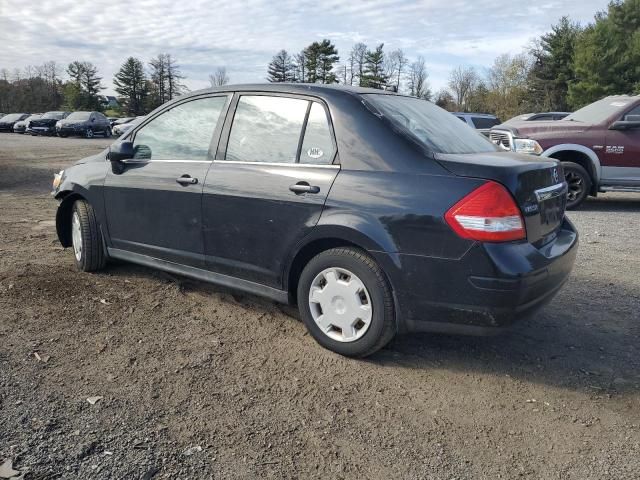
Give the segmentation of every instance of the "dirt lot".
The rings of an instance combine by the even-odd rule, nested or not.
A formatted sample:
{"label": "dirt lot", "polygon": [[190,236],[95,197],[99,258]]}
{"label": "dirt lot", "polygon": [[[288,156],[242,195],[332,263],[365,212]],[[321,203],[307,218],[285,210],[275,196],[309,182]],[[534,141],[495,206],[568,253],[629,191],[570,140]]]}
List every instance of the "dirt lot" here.
{"label": "dirt lot", "polygon": [[[400,338],[367,361],[347,360],[318,347],[299,322],[269,302],[130,265],[111,265],[101,274],[78,273],[73,267],[72,254],[57,243],[53,221],[56,205],[48,193],[53,172],[108,145],[108,140],[37,138],[2,133],[0,143],[0,464],[7,458],[26,471],[25,479],[74,478],[350,478],[507,479],[516,478],[573,479],[640,478],[640,196],[610,194],[587,203],[581,211],[569,213],[583,235],[578,261],[569,284],[542,313],[498,338],[475,338],[422,335]],[[92,406],[86,399],[93,396],[103,397]]]}

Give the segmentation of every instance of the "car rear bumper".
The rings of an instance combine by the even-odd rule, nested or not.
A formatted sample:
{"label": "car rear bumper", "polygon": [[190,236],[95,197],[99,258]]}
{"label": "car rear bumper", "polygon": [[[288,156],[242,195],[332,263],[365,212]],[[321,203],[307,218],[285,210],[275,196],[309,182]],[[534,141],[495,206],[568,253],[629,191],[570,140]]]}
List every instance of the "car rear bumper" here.
{"label": "car rear bumper", "polygon": [[394,290],[400,331],[434,331],[467,334],[493,334],[517,320],[528,317],[550,301],[568,279],[576,257],[578,242],[578,235],[571,222],[566,219],[554,240],[539,248],[527,242],[495,243],[475,243],[460,259],[444,259],[411,255],[373,253],[388,274]]}

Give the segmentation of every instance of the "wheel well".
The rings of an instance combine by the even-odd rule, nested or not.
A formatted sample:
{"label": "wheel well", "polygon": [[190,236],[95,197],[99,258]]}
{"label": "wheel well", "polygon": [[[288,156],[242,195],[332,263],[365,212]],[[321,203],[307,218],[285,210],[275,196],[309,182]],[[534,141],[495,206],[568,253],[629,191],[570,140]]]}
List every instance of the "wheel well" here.
{"label": "wheel well", "polygon": [[589,156],[581,152],[573,150],[563,150],[552,154],[549,156],[562,162],[572,162],[580,165],[588,172],[591,180],[592,188],[591,194],[594,195],[597,190],[596,181],[596,174],[594,165]]}
{"label": "wheel well", "polygon": [[344,247],[354,247],[365,251],[362,247],[346,240],[335,238],[325,238],[312,241],[303,247],[296,255],[289,270],[286,287],[289,293],[291,303],[295,304],[297,300],[297,292],[298,282],[303,269],[311,259],[322,252],[333,248]]}
{"label": "wheel well", "polygon": [[72,246],[71,233],[71,216],[73,205],[77,199],[85,199],[79,194],[70,192],[62,197],[62,201],[58,208],[56,215],[56,229],[60,243],[64,248]]}

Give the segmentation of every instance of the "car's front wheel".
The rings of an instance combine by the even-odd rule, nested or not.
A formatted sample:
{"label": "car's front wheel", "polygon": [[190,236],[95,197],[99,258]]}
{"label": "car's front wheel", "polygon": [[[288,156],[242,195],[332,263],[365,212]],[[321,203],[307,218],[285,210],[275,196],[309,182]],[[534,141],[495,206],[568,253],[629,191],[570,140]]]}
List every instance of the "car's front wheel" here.
{"label": "car's front wheel", "polygon": [[321,253],[312,259],[303,270],[298,284],[297,299],[301,316],[307,328],[317,342],[327,349],[346,356],[359,357],[370,355],[386,345],[394,336],[396,332],[393,298],[389,284],[381,268],[371,257],[361,250],[353,248],[336,248]]}
{"label": "car's front wheel", "polygon": [[587,197],[591,189],[591,179],[588,172],[579,164],[572,162],[562,162],[566,182],[568,186],[567,201],[566,208],[569,210],[577,208]]}
{"label": "car's front wheel", "polygon": [[106,264],[106,257],[102,240],[102,236],[95,212],[92,206],[87,202],[83,200],[77,200],[74,204],[72,211],[71,224],[71,238],[75,261],[77,268],[87,272],[102,269]]}

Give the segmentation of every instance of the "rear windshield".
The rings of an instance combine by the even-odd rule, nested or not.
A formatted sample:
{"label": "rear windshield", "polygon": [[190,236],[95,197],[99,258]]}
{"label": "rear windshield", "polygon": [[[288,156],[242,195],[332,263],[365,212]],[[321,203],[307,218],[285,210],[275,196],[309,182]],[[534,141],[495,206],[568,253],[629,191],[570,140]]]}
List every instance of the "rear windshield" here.
{"label": "rear windshield", "polygon": [[467,153],[490,152],[496,151],[497,147],[481,134],[445,110],[428,101],[406,96],[375,94],[363,94],[364,99],[369,102],[393,124],[405,132],[432,151],[438,153]]}
{"label": "rear windshield", "polygon": [[564,120],[588,123],[599,123],[604,121],[625,107],[631,105],[635,100],[634,98],[624,97],[607,97],[603,99],[586,106],[580,109],[564,118]]}
{"label": "rear windshield", "polygon": [[39,114],[35,114],[30,116],[23,121],[27,122],[33,120],[40,119],[41,117],[41,115]]}
{"label": "rear windshield", "polygon": [[477,129],[489,129],[494,126],[498,125],[501,123],[499,119],[495,118],[487,117],[472,117],[472,121]]}
{"label": "rear windshield", "polygon": [[82,121],[87,120],[90,118],[91,112],[72,112],[67,118],[67,120],[78,121]]}
{"label": "rear windshield", "polygon": [[64,116],[64,112],[46,112],[42,117],[42,119],[62,119]]}

